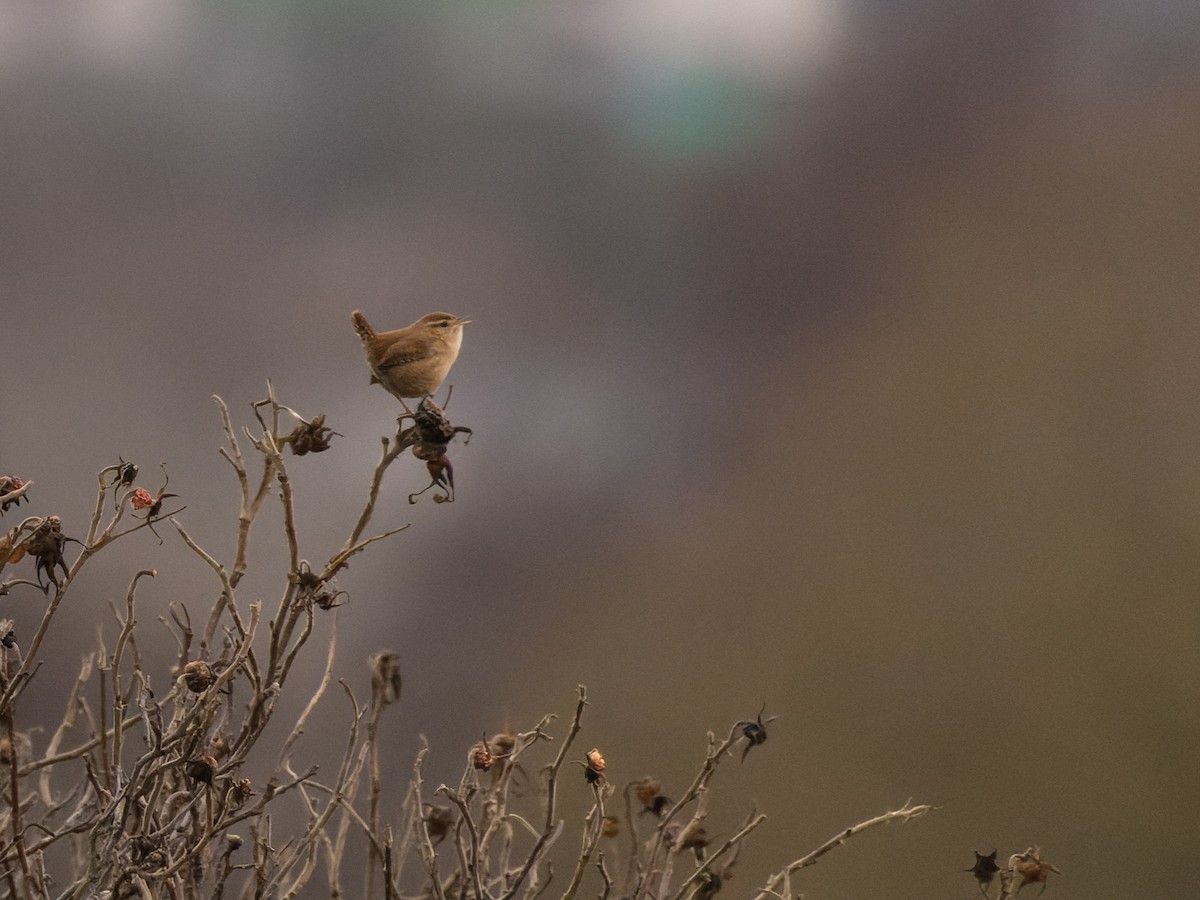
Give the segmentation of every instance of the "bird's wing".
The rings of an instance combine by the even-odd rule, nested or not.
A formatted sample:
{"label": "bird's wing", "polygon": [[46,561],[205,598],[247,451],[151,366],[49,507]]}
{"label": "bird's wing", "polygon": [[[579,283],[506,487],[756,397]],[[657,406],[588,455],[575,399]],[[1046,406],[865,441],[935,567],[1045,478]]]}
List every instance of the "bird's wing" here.
{"label": "bird's wing", "polygon": [[396,367],[406,366],[427,358],[433,354],[408,346],[394,346],[386,351],[380,359],[378,367],[381,371]]}

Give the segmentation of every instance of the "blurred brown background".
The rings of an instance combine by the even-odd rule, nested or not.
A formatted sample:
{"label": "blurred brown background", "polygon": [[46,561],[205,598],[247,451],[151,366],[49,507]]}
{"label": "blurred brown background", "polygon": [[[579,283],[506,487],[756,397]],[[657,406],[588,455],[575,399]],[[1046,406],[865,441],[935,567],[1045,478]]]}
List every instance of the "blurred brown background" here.
{"label": "blurred brown background", "polygon": [[[779,716],[767,744],[721,778],[709,832],[729,835],[755,800],[768,815],[726,891],[737,897],[841,828],[912,798],[943,807],[931,818],[858,837],[794,881],[807,898],[972,898],[971,849],[1008,854],[1035,843],[1066,873],[1049,887],[1055,897],[1192,897],[1198,712],[1200,289],[1200,7],[1192,3],[755,0],[618,0],[525,4],[10,2],[0,14],[4,380],[0,468],[35,480],[32,512],[61,514],[71,534],[85,531],[98,469],[125,456],[155,490],[165,460],[191,532],[219,555],[232,548],[236,495],[210,394],[222,394],[243,423],[271,377],[284,403],[327,416],[342,435],[328,454],[293,461],[305,556],[324,561],[351,528],[396,404],[368,376],[347,315],[358,306],[382,329],[440,308],[470,317],[450,412],[476,436],[453,450],[460,493],[454,506],[405,503],[424,475],[410,459],[388,480],[377,527],[414,526],[343,573],[339,672],[365,697],[367,653],[388,646],[404,656],[405,698],[388,722],[396,805],[422,732],[434,746],[429,781],[457,779],[465,748],[483,732],[570,711],[579,681],[593,698],[582,747],[601,746],[617,783],[655,772],[677,793],[703,757],[705,736],[759,710]],[[107,607],[142,566],[162,573],[141,591],[144,654],[167,666],[173,644],[154,622],[172,600],[207,609],[216,584],[166,527],[163,547],[144,532],[93,561],[79,582],[21,714],[53,718]],[[241,596],[276,598],[284,571],[273,510],[256,533],[259,570]],[[298,754],[334,759],[348,719],[334,697]],[[0,606],[28,634],[45,601],[26,588]],[[583,816],[583,785],[565,797],[564,815]]]}

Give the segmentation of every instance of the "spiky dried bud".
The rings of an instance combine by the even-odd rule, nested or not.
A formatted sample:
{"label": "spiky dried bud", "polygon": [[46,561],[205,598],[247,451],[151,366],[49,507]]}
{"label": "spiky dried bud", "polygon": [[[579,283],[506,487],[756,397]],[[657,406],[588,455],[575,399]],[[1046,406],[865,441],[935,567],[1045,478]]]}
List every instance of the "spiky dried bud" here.
{"label": "spiky dried bud", "polygon": [[471,749],[471,761],[473,768],[479,771],[488,771],[494,763],[494,757],[488,743],[482,740],[473,745]]}
{"label": "spiky dried bud", "polygon": [[203,660],[195,660],[186,664],[183,669],[182,677],[188,690],[199,695],[205,691],[215,683],[217,677],[207,662]]}
{"label": "spiky dried bud", "polygon": [[319,414],[310,421],[298,425],[290,434],[283,438],[282,442],[290,445],[293,455],[302,456],[308,453],[318,453],[323,452],[329,448],[332,435],[342,436],[325,425],[325,414]]}
{"label": "spiky dried bud", "polygon": [[188,760],[184,766],[185,775],[194,782],[201,783],[211,787],[213,782],[213,778],[218,764],[214,757],[207,755],[196,759]]}
{"label": "spiky dried bud", "polygon": [[1000,869],[996,861],[997,855],[997,850],[993,850],[990,854],[984,855],[974,850],[976,861],[972,867],[963,871],[972,873],[978,881],[982,889],[989,885]]}
{"label": "spiky dried bud", "polygon": [[6,512],[10,506],[20,504],[22,500],[29,501],[23,490],[26,486],[25,482],[15,476],[3,475],[0,479],[0,513]]}
{"label": "spiky dried bud", "polygon": [[747,741],[740,759],[743,763],[750,749],[766,742],[767,736],[766,725],[773,721],[775,717],[768,718],[764,722],[765,702],[754,721],[742,721],[736,724]]}
{"label": "spiky dried bud", "polygon": [[132,485],[139,472],[139,468],[135,463],[123,461],[123,458],[119,458],[119,463],[115,468],[115,474],[110,486],[120,485],[125,486]]}

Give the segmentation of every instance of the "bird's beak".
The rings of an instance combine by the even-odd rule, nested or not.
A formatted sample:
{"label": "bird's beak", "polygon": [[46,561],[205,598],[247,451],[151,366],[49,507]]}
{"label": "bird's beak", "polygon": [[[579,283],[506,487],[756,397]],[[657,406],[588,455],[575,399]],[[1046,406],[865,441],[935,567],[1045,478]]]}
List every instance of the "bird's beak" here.
{"label": "bird's beak", "polygon": [[457,320],[457,324],[462,325],[471,324],[472,320],[468,319],[460,318]]}

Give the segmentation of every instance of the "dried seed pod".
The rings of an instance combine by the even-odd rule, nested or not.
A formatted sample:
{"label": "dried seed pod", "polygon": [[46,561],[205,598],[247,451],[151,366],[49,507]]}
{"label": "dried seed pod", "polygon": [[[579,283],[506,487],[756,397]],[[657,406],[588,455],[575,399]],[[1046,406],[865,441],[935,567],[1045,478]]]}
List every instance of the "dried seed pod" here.
{"label": "dried seed pod", "polygon": [[973,866],[963,871],[972,873],[979,883],[981,891],[986,892],[987,887],[992,881],[1001,868],[996,864],[997,850],[993,850],[990,854],[984,855],[974,850],[976,860]]}
{"label": "dried seed pod", "polygon": [[185,774],[190,780],[212,787],[213,779],[218,764],[216,759],[209,755],[196,759],[188,760],[184,765]]}
{"label": "dried seed pod", "polygon": [[134,463],[124,461],[123,457],[119,457],[119,464],[108,468],[114,472],[114,477],[108,486],[128,486],[132,485],[139,471],[139,467]]}
{"label": "dried seed pod", "polygon": [[145,518],[147,525],[153,534],[158,537],[161,545],[162,539],[154,528],[153,523],[159,517],[165,499],[169,497],[178,497],[179,495],[165,490],[169,484],[169,475],[166,471],[165,462],[161,464],[164,475],[164,484],[157,494],[153,495],[143,488],[137,488],[129,495],[131,507],[135,511],[143,509],[147,511]]}
{"label": "dried seed pod", "polygon": [[25,482],[14,476],[0,476],[0,513],[6,512],[10,506],[20,504],[22,500],[29,501],[23,490],[26,486]]}
{"label": "dried seed pod", "polygon": [[136,488],[132,493],[130,501],[131,505],[134,510],[139,510],[149,508],[155,504],[155,500],[151,494],[143,488]]}
{"label": "dried seed pod", "polygon": [[470,756],[473,768],[479,771],[489,771],[495,761],[488,742],[484,740],[481,740],[472,746]]}
{"label": "dried seed pod", "polygon": [[346,592],[338,589],[334,578],[325,579],[313,572],[307,560],[300,560],[296,572],[288,576],[289,582],[297,586],[295,608],[301,608],[308,603],[312,603],[325,611],[346,603]]}
{"label": "dried seed pod", "polygon": [[210,741],[213,755],[219,760],[228,755],[229,751],[228,744],[224,736],[219,734],[213,736]]}
{"label": "dried seed pod", "polygon": [[313,595],[313,603],[319,608],[323,610],[329,610],[345,604],[348,600],[348,593],[343,590],[337,590],[329,588],[318,592]]}
{"label": "dried seed pod", "polygon": [[617,836],[620,832],[620,819],[614,816],[604,816],[601,823],[601,832],[603,836],[611,838]]}
{"label": "dried seed pod", "polygon": [[[63,535],[61,519],[54,514],[39,520],[38,524],[24,545],[24,549],[36,558],[35,571],[41,586],[41,573],[45,572],[49,582],[41,587],[48,593],[51,583],[57,590],[59,583],[55,569],[60,567],[65,577],[70,573],[64,558],[64,549],[68,542],[83,543]],[[10,562],[16,562],[24,553],[10,555]]]}
{"label": "dried seed pod", "polygon": [[342,436],[325,425],[325,414],[316,415],[311,421],[301,423],[288,435],[282,438],[282,442],[290,445],[293,455],[302,456],[308,453],[319,453],[329,449],[331,437],[335,435]]}
{"label": "dried seed pod", "polygon": [[596,747],[586,753],[585,776],[589,784],[594,784],[601,780],[606,767],[606,763],[601,753]]}
{"label": "dried seed pod", "polygon": [[766,725],[775,718],[773,717],[764,721],[762,715],[765,710],[765,703],[754,721],[742,721],[737,723],[747,741],[742,754],[741,759],[742,763],[751,748],[763,744],[767,738]]}
{"label": "dried seed pod", "polygon": [[411,446],[413,455],[425,462],[432,481],[424,489],[409,496],[409,502],[414,504],[419,496],[432,488],[440,488],[444,493],[434,493],[434,500],[438,503],[454,502],[453,468],[446,454],[450,442],[459,432],[471,436],[471,429],[463,426],[453,426],[446,417],[444,411],[427,396],[420,404],[415,412],[400,417],[401,422],[412,417],[413,425],[398,434],[399,446]]}
{"label": "dried seed pod", "polygon": [[182,677],[189,691],[198,694],[202,693],[214,684],[217,677],[207,662],[203,660],[194,660],[184,666]]}
{"label": "dried seed pod", "polygon": [[238,835],[228,833],[224,835],[224,839],[230,852],[240,849],[244,843],[244,839]]}
{"label": "dried seed pod", "polygon": [[1029,883],[1039,883],[1045,885],[1049,873],[1062,874],[1060,870],[1053,865],[1041,859],[1040,849],[1034,845],[1021,854],[1016,854],[1010,857],[1009,864],[1016,874],[1021,875],[1022,880],[1017,890]]}
{"label": "dried seed pod", "polygon": [[227,795],[227,801],[229,806],[233,809],[237,809],[244,805],[254,794],[251,781],[247,778],[242,778],[230,785]]}

